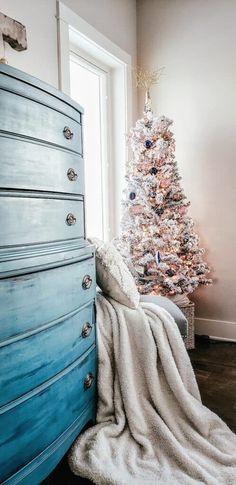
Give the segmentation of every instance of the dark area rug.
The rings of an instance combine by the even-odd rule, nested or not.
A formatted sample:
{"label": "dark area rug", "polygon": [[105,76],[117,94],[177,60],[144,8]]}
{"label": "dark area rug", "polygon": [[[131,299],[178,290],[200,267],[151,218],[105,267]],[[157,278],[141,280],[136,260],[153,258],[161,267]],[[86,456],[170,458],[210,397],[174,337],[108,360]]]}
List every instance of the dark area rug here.
{"label": "dark area rug", "polygon": [[[196,375],[202,399],[203,404],[220,416],[227,425],[236,433],[236,343],[209,340],[208,338],[200,337],[196,337],[196,349],[188,351]],[[48,478],[41,483],[44,485],[75,485],[90,485],[92,482],[76,476],[71,473],[65,456]]]}

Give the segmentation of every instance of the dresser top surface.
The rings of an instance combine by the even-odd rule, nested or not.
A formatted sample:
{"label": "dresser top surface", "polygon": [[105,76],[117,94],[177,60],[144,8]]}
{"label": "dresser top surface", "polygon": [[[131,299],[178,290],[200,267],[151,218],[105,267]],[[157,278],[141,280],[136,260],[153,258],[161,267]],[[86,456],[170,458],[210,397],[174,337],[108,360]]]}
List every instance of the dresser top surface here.
{"label": "dresser top surface", "polygon": [[36,88],[53,96],[59,99],[65,103],[72,107],[79,112],[83,114],[84,111],[82,107],[68,96],[61,91],[48,84],[47,83],[36,78],[22,71],[5,64],[0,64],[0,89],[1,87],[1,74],[11,77],[10,78],[16,79]]}

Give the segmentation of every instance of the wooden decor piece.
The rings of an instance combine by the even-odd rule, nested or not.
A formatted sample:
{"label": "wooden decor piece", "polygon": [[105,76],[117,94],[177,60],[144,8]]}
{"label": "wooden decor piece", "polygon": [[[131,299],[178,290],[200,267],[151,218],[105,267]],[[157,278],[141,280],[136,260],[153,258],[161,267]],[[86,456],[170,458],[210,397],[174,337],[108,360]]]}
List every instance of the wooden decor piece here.
{"label": "wooden decor piece", "polygon": [[0,12],[0,32],[3,38],[4,42],[7,42],[14,50],[18,51],[22,51],[27,49],[27,45],[26,28],[24,25],[17,21]]}
{"label": "wooden decor piece", "polygon": [[7,42],[14,50],[19,51],[23,51],[27,49],[27,43],[26,28],[24,25],[17,21],[0,12],[0,64],[7,64],[7,60],[4,56],[4,42]]}
{"label": "wooden decor piece", "polygon": [[188,337],[184,340],[186,348],[189,349],[194,349],[195,347],[195,330],[194,326],[195,308],[195,304],[192,302],[190,302],[186,305],[178,305],[180,309],[187,319],[188,323]]}

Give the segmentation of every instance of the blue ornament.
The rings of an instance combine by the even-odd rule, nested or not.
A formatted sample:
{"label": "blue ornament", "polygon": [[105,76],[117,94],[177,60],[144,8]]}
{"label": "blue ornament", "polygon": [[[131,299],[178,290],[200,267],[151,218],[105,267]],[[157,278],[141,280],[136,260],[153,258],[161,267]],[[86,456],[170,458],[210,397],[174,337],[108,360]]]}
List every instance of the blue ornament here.
{"label": "blue ornament", "polygon": [[152,167],[149,171],[150,174],[152,175],[156,175],[158,170],[157,169],[156,167]]}
{"label": "blue ornament", "polygon": [[161,262],[161,256],[159,251],[157,251],[155,257],[157,265],[158,264]]}
{"label": "blue ornament", "polygon": [[136,196],[135,192],[130,192],[129,197],[130,200],[134,200],[136,197]]}
{"label": "blue ornament", "polygon": [[152,141],[150,140],[146,140],[144,143],[145,148],[149,149],[149,147],[150,149],[152,145]]}
{"label": "blue ornament", "polygon": [[156,192],[155,191],[151,191],[149,194],[150,199],[151,198],[155,198],[156,196]]}
{"label": "blue ornament", "polygon": [[166,272],[166,274],[170,277],[174,276],[175,274],[175,273],[172,269],[168,269]]}
{"label": "blue ornament", "polygon": [[155,208],[154,209],[155,213],[160,216],[164,213],[164,209],[162,208],[157,207]]}
{"label": "blue ornament", "polygon": [[152,121],[147,121],[145,124],[146,127],[150,129],[152,126]]}

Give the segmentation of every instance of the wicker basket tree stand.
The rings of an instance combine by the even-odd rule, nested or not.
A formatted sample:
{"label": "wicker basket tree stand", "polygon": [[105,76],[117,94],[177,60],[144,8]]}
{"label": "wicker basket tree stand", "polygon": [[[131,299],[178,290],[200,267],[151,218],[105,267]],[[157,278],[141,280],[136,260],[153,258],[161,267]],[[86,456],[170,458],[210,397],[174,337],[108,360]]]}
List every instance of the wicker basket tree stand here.
{"label": "wicker basket tree stand", "polygon": [[189,302],[189,303],[182,306],[178,305],[180,309],[187,319],[188,323],[188,335],[186,339],[184,340],[186,348],[189,349],[194,349],[195,347],[195,334],[194,323],[195,309],[195,305],[193,302]]}

